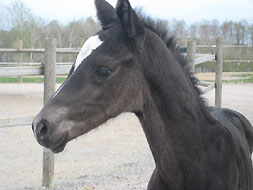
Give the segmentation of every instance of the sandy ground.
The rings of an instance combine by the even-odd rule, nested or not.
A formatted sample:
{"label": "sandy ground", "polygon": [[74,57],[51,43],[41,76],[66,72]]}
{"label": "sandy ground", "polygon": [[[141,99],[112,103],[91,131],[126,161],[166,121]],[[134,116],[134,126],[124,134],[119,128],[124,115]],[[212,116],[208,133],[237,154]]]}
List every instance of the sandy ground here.
{"label": "sandy ground", "polygon": [[[132,113],[121,114],[118,118],[109,121],[98,129],[69,143],[62,153],[55,155],[55,189],[80,190],[106,190],[145,189],[154,167],[154,163],[141,127],[136,117]],[[21,126],[23,127],[4,128],[0,129],[0,190],[31,190],[40,189],[42,176],[42,149],[37,143],[34,138],[31,130],[31,126]],[[34,115],[42,108],[43,88],[42,84],[0,84],[0,118],[27,116]],[[253,124],[253,84],[223,84],[223,107],[235,109],[244,114]],[[214,91],[211,92],[205,96],[211,106],[214,104]]]}

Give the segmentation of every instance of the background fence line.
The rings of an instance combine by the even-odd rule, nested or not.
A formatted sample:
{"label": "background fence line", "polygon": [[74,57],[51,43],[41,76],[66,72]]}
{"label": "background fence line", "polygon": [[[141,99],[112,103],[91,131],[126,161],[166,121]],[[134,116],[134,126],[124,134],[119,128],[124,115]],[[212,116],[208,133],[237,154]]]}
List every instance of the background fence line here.
{"label": "background fence line", "polygon": [[[42,49],[32,49],[22,48],[18,49],[12,48],[5,49],[7,48],[0,48],[0,53],[43,53],[41,54],[45,53],[45,49],[41,48]],[[81,49],[82,48],[56,48],[56,53],[61,54],[78,54]]]}
{"label": "background fence line", "polygon": [[[44,67],[43,65],[41,66],[33,66],[27,67],[29,66],[11,67],[0,67],[0,77],[15,76],[33,76],[44,75]],[[71,65],[56,65],[56,75],[67,75],[70,70],[70,68],[73,66]]]}
{"label": "background fence line", "polygon": [[[0,67],[0,77],[7,76],[23,76],[40,75],[44,75],[44,105],[55,91],[55,83],[56,75],[67,75],[72,65],[64,65],[56,64],[56,54],[77,54],[81,49],[56,49],[56,39],[46,39],[45,49],[0,49],[0,53],[44,53],[44,64],[41,64],[29,66],[25,66],[20,63],[18,63],[22,65],[18,67]],[[214,61],[216,57],[216,79],[215,83],[200,81],[199,85],[207,87],[202,91],[206,93],[210,91],[215,88],[216,91],[215,96],[215,106],[221,106],[221,91],[222,86],[221,82],[222,74],[222,39],[218,37],[217,41],[216,56],[213,54],[209,54],[205,55],[201,54],[196,54],[196,41],[189,41],[187,48],[187,60],[191,67],[193,72],[195,69],[195,65],[208,61]],[[44,187],[53,188],[54,159],[54,154],[50,151],[46,149],[43,149],[43,175],[42,184]],[[27,125],[31,124],[33,120],[34,116],[30,116],[28,117],[17,118],[7,119],[0,119],[0,129],[4,127],[9,127]]]}
{"label": "background fence line", "polygon": [[[13,76],[33,76],[44,75],[44,64],[40,63],[23,63],[25,64],[29,64],[29,66],[27,65],[22,65],[22,63],[21,62],[21,66],[17,67],[1,67],[0,72],[0,77]],[[191,49],[195,52],[191,54],[192,60],[192,66],[194,66],[207,61],[213,62],[214,60],[217,63],[215,60],[215,54],[196,54],[196,50],[193,50],[195,49],[191,47],[191,42],[189,42],[187,47],[188,51],[188,55],[186,56],[189,56],[189,50]],[[45,53],[45,49],[0,49],[0,53],[34,53]],[[56,63],[56,75],[67,75],[72,65],[72,63]],[[6,126],[11,126],[16,125],[17,121],[24,121],[25,120],[24,116],[23,118],[13,118],[13,122],[9,119],[0,119],[0,128]],[[80,50],[80,48],[73,49],[65,48],[56,48],[56,54],[77,54]],[[201,81],[200,81],[199,85],[205,87],[209,90],[204,89],[203,92],[208,92],[213,89],[213,83],[209,83]],[[21,122],[20,125],[23,125],[27,124],[27,121],[22,124],[23,122]],[[223,63],[218,63],[219,65]],[[197,45],[195,48],[198,47]]]}
{"label": "background fence line", "polygon": [[201,63],[215,61],[215,83],[210,83],[202,81],[199,82],[199,85],[205,87],[202,91],[203,93],[207,93],[211,91],[213,89],[215,89],[215,106],[220,107],[221,107],[222,97],[222,79],[223,53],[222,38],[217,38],[216,43],[216,54],[196,54],[196,48],[197,48],[195,40],[188,41],[187,46],[187,61],[190,67],[192,72],[195,72],[195,66]]}

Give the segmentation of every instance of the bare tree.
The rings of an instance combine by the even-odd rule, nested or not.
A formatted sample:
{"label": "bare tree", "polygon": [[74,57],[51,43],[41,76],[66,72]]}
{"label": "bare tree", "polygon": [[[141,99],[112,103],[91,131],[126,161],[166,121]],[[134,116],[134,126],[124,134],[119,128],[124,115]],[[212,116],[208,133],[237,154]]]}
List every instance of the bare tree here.
{"label": "bare tree", "polygon": [[248,29],[249,33],[249,45],[250,43],[253,47],[253,24],[251,24]]}
{"label": "bare tree", "polygon": [[28,38],[29,22],[32,17],[31,10],[27,7],[25,5],[21,0],[15,0],[9,8],[8,6],[8,16],[10,17],[12,29],[16,34],[16,40],[23,40],[23,44],[27,46],[29,42],[24,43],[25,40],[30,41],[26,38]]}
{"label": "bare tree", "polygon": [[74,37],[75,39],[75,34],[76,26],[75,28],[76,24],[76,21],[72,21],[63,29],[64,31],[63,30],[64,34],[64,38],[65,38],[64,42],[63,42],[65,47],[67,47],[72,48],[73,46],[73,44],[75,40]]}
{"label": "bare tree", "polygon": [[229,36],[230,31],[230,27],[231,27],[230,23],[228,21],[224,21],[226,22],[223,22],[221,26],[220,26],[223,39],[223,42],[229,44],[230,38],[230,34]]}
{"label": "bare tree", "polygon": [[5,18],[4,16],[6,11],[4,7],[0,7],[0,47],[3,45],[4,31],[6,29],[6,25]]}
{"label": "bare tree", "polygon": [[40,41],[45,39],[45,35],[44,31],[45,25],[46,25],[44,20],[38,17],[32,17],[28,24],[29,26],[30,43],[30,47],[33,48],[38,47],[42,45],[40,42]]}
{"label": "bare tree", "polygon": [[100,28],[100,27],[96,21],[94,21],[92,17],[90,17],[86,19],[72,20],[68,25],[63,28],[64,38],[65,38],[64,43],[67,47],[80,47],[89,37],[97,32]]}
{"label": "bare tree", "polygon": [[[29,33],[30,45],[29,43],[31,49],[38,47],[36,48],[43,47],[44,43],[45,35],[44,30],[43,30],[45,26],[45,21],[42,19],[38,17],[32,17],[29,22],[28,24],[29,28]],[[30,57],[30,62],[33,62],[33,55],[31,52]]]}
{"label": "bare tree", "polygon": [[248,35],[248,31],[249,25],[248,21],[244,19],[245,20],[242,20],[240,21],[242,25],[241,30],[241,37],[242,35],[241,39],[242,37],[241,44],[248,44],[249,39]]}
{"label": "bare tree", "polygon": [[57,47],[63,47],[62,37],[63,35],[62,27],[60,23],[56,20],[51,21],[49,24],[48,23],[45,27],[45,37],[48,38],[56,38],[57,40]]}
{"label": "bare tree", "polygon": [[210,21],[209,32],[210,36],[209,34],[210,42],[211,44],[215,44],[216,38],[218,37],[219,33],[219,23],[217,19],[212,20]]}
{"label": "bare tree", "polygon": [[85,31],[84,38],[86,38],[85,40],[95,33],[100,29],[100,27],[96,21],[93,21],[95,20],[91,17],[88,17],[85,22],[84,27],[85,27]]}
{"label": "bare tree", "polygon": [[210,37],[209,32],[210,22],[206,20],[204,20],[200,23],[199,30],[199,39],[200,37],[199,42],[201,44],[205,44],[209,45],[210,43]]}
{"label": "bare tree", "polygon": [[245,20],[241,20],[243,21],[237,22],[234,24],[235,33],[236,43],[237,45],[241,44],[245,44],[246,38],[247,37],[246,30],[248,26],[248,22]]}
{"label": "bare tree", "polygon": [[197,36],[199,25],[198,27],[198,23],[193,23],[195,24],[191,24],[189,30],[189,38],[191,38],[197,40]]}
{"label": "bare tree", "polygon": [[174,19],[170,22],[171,24],[169,28],[171,28],[172,33],[180,42],[181,40],[181,43],[185,44],[187,36],[187,28],[186,24],[184,20],[178,20]]}

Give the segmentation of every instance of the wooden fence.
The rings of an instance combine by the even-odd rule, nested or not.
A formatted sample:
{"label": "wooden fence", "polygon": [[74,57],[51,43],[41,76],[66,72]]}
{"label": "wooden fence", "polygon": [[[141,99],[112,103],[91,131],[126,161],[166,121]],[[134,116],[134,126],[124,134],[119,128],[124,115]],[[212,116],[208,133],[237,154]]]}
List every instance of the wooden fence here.
{"label": "wooden fence", "polygon": [[[46,39],[45,44],[45,49],[0,49],[0,53],[44,53],[44,64],[32,64],[32,66],[22,66],[22,63],[18,63],[18,67],[0,67],[0,77],[13,76],[31,76],[44,75],[44,105],[55,91],[55,87],[56,75],[67,75],[72,65],[58,64],[56,66],[56,54],[76,54],[81,50],[77,49],[56,49],[56,39]],[[54,154],[50,150],[43,148],[43,171],[42,186],[44,187],[53,188],[54,161]],[[10,127],[27,125],[31,125],[33,120],[34,116],[29,116],[29,117],[6,119],[0,119],[0,128],[6,127]]]}
{"label": "wooden fence", "polygon": [[195,72],[195,66],[201,63],[207,62],[211,62],[215,60],[216,66],[215,79],[215,83],[206,82],[202,81],[199,82],[199,85],[205,87],[205,88],[202,93],[207,93],[211,91],[213,89],[215,89],[215,106],[220,107],[221,107],[222,99],[222,78],[223,58],[223,49],[222,38],[217,38],[216,41],[216,54],[196,54],[196,41],[188,41],[187,46],[187,61],[191,68],[191,72]]}
{"label": "wooden fence", "polygon": [[[44,105],[55,91],[55,85],[56,75],[67,75],[72,65],[60,64],[56,64],[56,54],[77,54],[81,49],[56,49],[56,39],[46,39],[45,45],[45,49],[0,49],[0,53],[44,53],[44,64],[30,64],[33,66],[23,66],[26,64],[19,63],[19,67],[0,67],[0,77],[13,76],[21,76],[44,75]],[[216,42],[216,55],[212,54],[202,55],[204,54],[196,54],[196,41],[189,41],[187,45],[187,61],[191,66],[193,71],[195,71],[195,65],[205,62],[210,61],[216,60],[216,76],[215,83],[211,83],[200,81],[199,85],[206,87],[204,90],[204,94],[208,92],[215,88],[215,105],[221,107],[222,81],[221,82],[222,75],[222,39],[218,38]],[[53,186],[54,160],[54,154],[50,151],[46,149],[43,149],[43,173],[42,186],[52,188]],[[0,128],[6,127],[10,127],[27,125],[31,125],[33,120],[34,116],[29,116],[29,117],[6,119],[0,119]]]}

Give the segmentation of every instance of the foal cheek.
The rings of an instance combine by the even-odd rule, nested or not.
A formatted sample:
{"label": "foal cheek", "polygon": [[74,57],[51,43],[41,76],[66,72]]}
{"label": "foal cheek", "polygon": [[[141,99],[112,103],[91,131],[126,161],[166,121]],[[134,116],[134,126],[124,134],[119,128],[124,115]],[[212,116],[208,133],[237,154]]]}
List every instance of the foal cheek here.
{"label": "foal cheek", "polygon": [[[115,109],[116,109],[121,112],[133,112],[137,110],[141,107],[142,98],[141,90],[141,86],[132,82],[127,82],[127,85],[121,85],[121,87],[117,89],[117,91],[115,94],[113,102]],[[118,101],[115,101],[116,100]]]}

